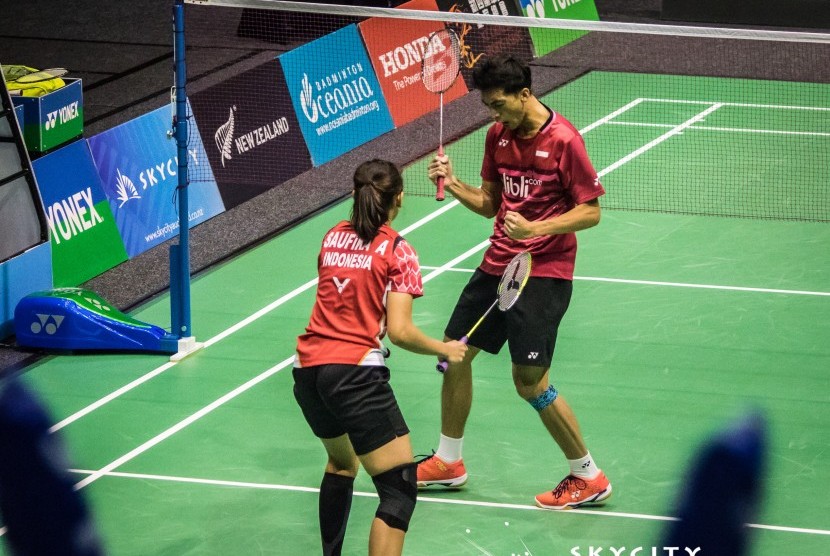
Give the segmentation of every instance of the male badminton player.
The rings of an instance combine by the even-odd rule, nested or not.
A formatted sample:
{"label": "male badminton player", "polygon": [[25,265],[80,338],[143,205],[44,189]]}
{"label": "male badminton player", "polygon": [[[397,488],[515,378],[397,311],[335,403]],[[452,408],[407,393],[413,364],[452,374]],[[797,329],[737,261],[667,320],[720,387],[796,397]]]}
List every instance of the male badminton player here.
{"label": "male badminton player", "polygon": [[403,201],[403,181],[398,169],[388,161],[372,160],[359,165],[354,174],[353,206],[349,221],[340,222],[324,236],[318,261],[318,284],[316,300],[305,335],[299,336],[293,372],[295,397],[314,434],[321,439],[328,456],[319,496],[319,517],[324,556],[341,554],[352,496],[354,480],[360,463],[372,477],[380,501],[370,529],[369,555],[400,555],[416,499],[416,471],[407,427],[390,386],[382,339],[387,332],[393,344],[414,352],[446,358],[451,364],[461,363],[468,346],[458,341],[443,342],[426,336],[411,322],[413,298],[421,296],[423,291],[417,254],[390,225]]}
{"label": "male badminton player", "polygon": [[446,189],[468,209],[487,218],[495,218],[493,232],[483,260],[464,289],[445,329],[446,338],[462,338],[496,297],[498,279],[513,256],[526,249],[533,258],[532,272],[522,295],[508,312],[493,312],[469,339],[470,349],[461,363],[450,363],[443,377],[441,413],[441,435],[436,453],[418,463],[418,485],[457,488],[465,484],[468,476],[462,458],[464,431],[472,400],[472,361],[481,350],[496,354],[507,342],[512,360],[512,376],[516,391],[534,409],[568,461],[570,472],[556,486],[534,497],[538,507],[550,509],[563,509],[601,502],[611,496],[611,485],[586,447],[573,411],[548,378],[558,327],[570,301],[577,243],[575,232],[595,226],[600,220],[599,198],[604,192],[579,132],[565,118],[540,102],[532,93],[530,67],[513,57],[482,59],[473,69],[473,82],[495,122],[487,131],[480,189],[461,182],[454,173],[448,156],[435,156],[428,168],[428,177],[434,182],[444,176]]}

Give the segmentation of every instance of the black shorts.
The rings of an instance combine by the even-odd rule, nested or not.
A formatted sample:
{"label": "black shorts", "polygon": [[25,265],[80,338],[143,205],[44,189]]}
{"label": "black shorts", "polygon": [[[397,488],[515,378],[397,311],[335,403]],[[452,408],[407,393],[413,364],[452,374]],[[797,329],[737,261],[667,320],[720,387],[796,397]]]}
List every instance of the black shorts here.
{"label": "black shorts", "polygon": [[389,382],[389,368],[382,366],[363,366],[334,364],[302,368],[294,368],[294,395],[307,421],[315,435],[320,438],[329,439],[347,434],[358,456],[368,453],[409,432]]}
{"label": "black shorts", "polygon": [[[470,345],[492,354],[498,353],[506,342],[508,342],[512,363],[549,368],[552,360],[559,325],[569,305],[572,292],[572,281],[563,279],[538,277],[530,277],[516,304],[505,313],[495,307],[469,339]],[[464,336],[497,298],[497,290],[500,276],[494,276],[477,269],[462,292],[444,333],[448,338],[459,339]]]}

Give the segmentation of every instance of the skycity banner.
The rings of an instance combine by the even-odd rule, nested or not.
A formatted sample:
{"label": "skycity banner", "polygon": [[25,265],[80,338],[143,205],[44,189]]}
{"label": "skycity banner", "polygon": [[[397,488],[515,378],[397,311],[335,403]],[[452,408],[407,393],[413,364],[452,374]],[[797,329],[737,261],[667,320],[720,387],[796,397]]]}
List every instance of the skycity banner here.
{"label": "skycity banner", "polygon": [[[178,175],[178,160],[175,138],[168,138],[167,133],[171,128],[171,108],[165,106],[90,138],[89,143],[98,173],[128,253],[131,258],[177,235],[179,224],[177,197]],[[188,154],[189,172],[209,175],[206,179],[189,184],[189,223],[192,227],[224,211],[224,207],[215,181],[210,173],[208,159],[198,133],[194,129],[191,121]]]}
{"label": "skycity banner", "polygon": [[86,140],[79,140],[33,161],[33,166],[48,222],[52,252],[53,287],[76,286],[127,260],[127,255],[88,146]]}
{"label": "skycity banner", "polygon": [[315,165],[319,166],[393,129],[393,122],[377,78],[362,42],[357,26],[353,24],[312,42],[285,53],[279,57],[299,123]]}
{"label": "skycity banner", "polygon": [[[439,108],[439,95],[427,91],[421,81],[422,59],[431,53],[427,47],[429,35],[445,27],[439,22],[377,18],[370,18],[358,24],[385,98],[394,121],[395,126],[399,127],[426,113]],[[462,79],[457,79],[453,86],[444,93],[445,104],[466,94],[468,90]],[[403,9],[413,9],[437,11],[435,0],[413,0],[398,6]]]}
{"label": "skycity banner", "polygon": [[[219,188],[226,209],[230,209],[310,169],[312,164],[297,118],[279,61],[275,59],[190,96],[194,112],[210,162],[203,170],[212,170]],[[202,180],[201,175],[197,177],[191,171],[191,178]]]}

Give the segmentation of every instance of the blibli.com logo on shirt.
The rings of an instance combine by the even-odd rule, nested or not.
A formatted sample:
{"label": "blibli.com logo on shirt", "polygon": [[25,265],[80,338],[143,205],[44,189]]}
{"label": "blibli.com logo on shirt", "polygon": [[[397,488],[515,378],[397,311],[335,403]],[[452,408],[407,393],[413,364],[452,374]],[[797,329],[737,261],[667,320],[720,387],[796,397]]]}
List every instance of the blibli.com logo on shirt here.
{"label": "blibli.com logo on shirt", "polygon": [[[393,128],[393,122],[372,66],[364,47],[356,25],[352,25],[281,55],[279,60],[288,83],[292,101],[303,134],[315,165],[323,164]],[[307,62],[311,58],[317,62],[312,70]]]}

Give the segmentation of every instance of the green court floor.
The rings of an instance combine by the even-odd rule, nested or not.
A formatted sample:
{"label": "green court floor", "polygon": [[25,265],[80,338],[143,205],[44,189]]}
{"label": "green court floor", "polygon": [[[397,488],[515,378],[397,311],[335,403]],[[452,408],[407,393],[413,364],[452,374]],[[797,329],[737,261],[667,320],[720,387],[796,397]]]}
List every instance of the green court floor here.
{"label": "green court floor", "polygon": [[[614,495],[602,509],[549,512],[533,507],[533,495],[552,487],[567,473],[567,464],[532,411],[513,391],[507,353],[477,358],[473,408],[465,439],[465,459],[471,479],[463,491],[422,493],[406,543],[405,554],[558,556],[614,547],[658,547],[695,449],[720,428],[749,411],[762,411],[770,425],[764,504],[751,528],[756,556],[830,554],[830,501],[825,493],[830,477],[830,396],[826,374],[830,366],[830,227],[825,223],[606,210],[598,227],[581,232],[573,301],[562,325],[551,377],[576,412],[591,452],[613,483]],[[296,336],[303,331],[314,299],[317,249],[325,231],[349,212],[343,203],[257,247],[194,278],[192,285],[193,331],[206,348],[178,363],[153,355],[81,355],[48,357],[23,376],[51,408],[57,433],[65,436],[81,491],[89,501],[110,555],[318,554],[317,491],[325,459],[320,443],[311,435],[292,396],[291,361]],[[480,258],[492,225],[449,199],[441,204],[426,197],[407,196],[396,226],[418,250],[425,280],[425,296],[415,302],[414,320],[429,334],[440,336],[452,305]],[[432,359],[391,348],[392,383],[411,430],[415,451],[426,454],[438,445],[440,380]],[[654,138],[623,133],[629,126],[617,125],[606,135],[602,124],[585,134],[609,190],[618,172],[653,171],[655,150],[628,157]],[[365,555],[369,524],[377,504],[371,480],[363,473],[358,479],[344,555]],[[593,113],[560,90],[553,100],[584,129],[621,107],[619,98],[597,101]],[[164,296],[134,311],[135,318],[169,325],[168,301]],[[481,131],[450,146],[450,155],[480,161]],[[408,184],[425,180],[421,162],[405,172]],[[674,165],[664,152],[661,164]]]}

